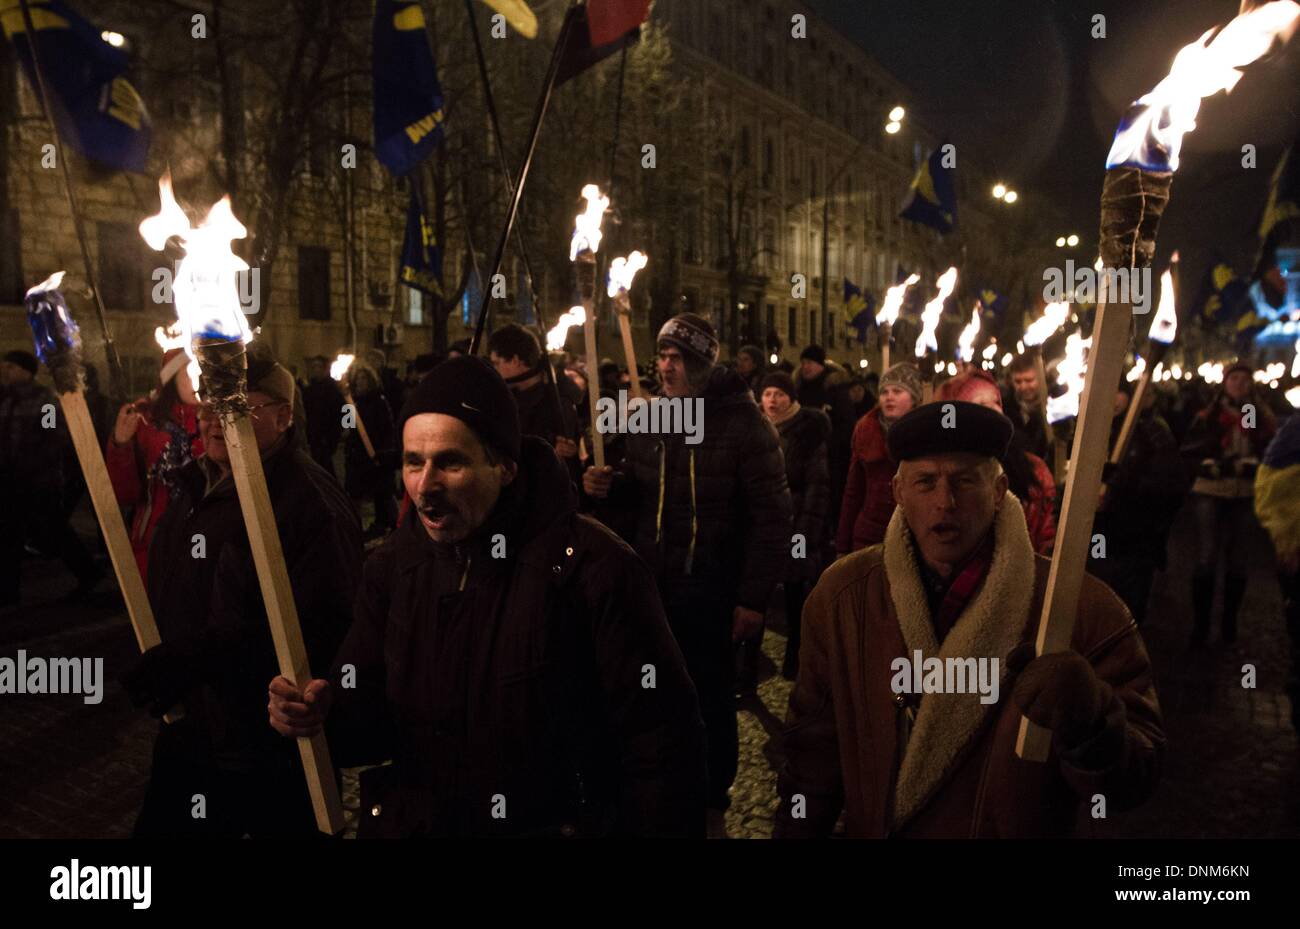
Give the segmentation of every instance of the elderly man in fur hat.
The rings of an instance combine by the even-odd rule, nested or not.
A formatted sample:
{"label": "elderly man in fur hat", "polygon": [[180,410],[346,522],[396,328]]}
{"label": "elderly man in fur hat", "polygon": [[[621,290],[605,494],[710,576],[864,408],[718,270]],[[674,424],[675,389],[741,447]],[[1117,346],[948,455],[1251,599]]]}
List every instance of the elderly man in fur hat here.
{"label": "elderly man in fur hat", "polygon": [[[1023,514],[997,461],[1011,439],[1013,424],[995,410],[962,401],[928,404],[901,418],[889,432],[890,453],[901,465],[892,485],[897,505],[883,542],[843,558],[825,572],[805,605],[798,680],[790,701],[777,836],[826,836],[843,813],[847,834],[857,837],[1053,837],[1070,835],[1103,797],[1108,815],[1143,803],[1157,783],[1164,739],[1148,655],[1135,624],[1121,601],[1101,581],[1085,576],[1070,650],[1034,658],[1034,641],[1051,562],[1033,552]],[[1053,732],[1053,748],[1046,763],[1023,762],[1013,751],[1022,714]]]}

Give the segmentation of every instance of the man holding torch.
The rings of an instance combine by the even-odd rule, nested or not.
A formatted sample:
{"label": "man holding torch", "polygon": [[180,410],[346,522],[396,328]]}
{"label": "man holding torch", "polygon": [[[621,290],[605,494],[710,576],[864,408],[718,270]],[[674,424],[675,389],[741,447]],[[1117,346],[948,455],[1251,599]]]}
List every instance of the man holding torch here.
{"label": "man holding torch", "polygon": [[719,342],[709,321],[689,312],[669,319],[658,334],[658,363],[663,395],[668,398],[699,398],[704,412],[699,444],[689,444],[684,434],[629,434],[624,437],[624,458],[617,466],[589,467],[583,475],[583,488],[596,502],[597,515],[619,528],[655,574],[672,630],[684,653],[698,696],[707,731],[709,835],[725,836],[724,816],[738,763],[738,735],[734,690],[734,644],[762,635],[764,614],[776,584],[785,575],[792,547],[792,506],[778,434],[761,412],[744,379],[732,369],[717,364]]}
{"label": "man holding torch", "polygon": [[[777,837],[827,837],[844,811],[848,836],[862,838],[1067,837],[1077,826],[1081,806],[1103,796],[1109,812],[1128,809],[1144,801],[1156,786],[1164,740],[1150,664],[1140,635],[1120,600],[1096,578],[1084,582],[1069,650],[1034,658],[1034,623],[1047,592],[1050,561],[1033,552],[1022,508],[1009,492],[1000,464],[1012,435],[1012,423],[993,408],[953,399],[921,406],[899,420],[887,433],[890,456],[901,463],[892,485],[897,506],[882,543],[842,558],[824,573],[804,606],[799,675],[789,702]],[[1041,766],[1018,758],[1014,752],[1022,713],[1053,731],[1055,763]],[[933,662],[987,668],[989,689],[975,689],[975,674],[948,677],[967,686],[945,686],[944,676],[919,688],[921,665]]]}
{"label": "man holding torch", "polygon": [[362,774],[360,837],[701,835],[704,827],[704,755],[698,704],[682,656],[669,630],[652,576],[632,551],[600,523],[579,514],[567,471],[544,439],[522,435],[510,389],[483,359],[469,355],[442,363],[411,391],[402,414],[403,481],[416,510],[366,562],[354,621],[329,678],[304,682],[301,689],[282,676],[270,681],[270,724],[285,737],[315,736],[327,722],[332,749],[344,764],[394,762]]}
{"label": "man holding torch", "polygon": [[[148,706],[156,717],[178,702],[185,707],[185,719],[162,727],[155,744],[151,779],[135,828],[136,836],[311,836],[317,829],[298,751],[266,728],[266,681],[276,673],[276,657],[234,479],[222,421],[211,408],[200,406],[199,425],[205,453],[178,473],[181,491],[156,528],[150,553],[149,594],[163,643],[148,650],[123,681],[136,706]],[[288,371],[263,353],[248,366],[248,405],[311,666],[327,667],[346,634],[362,561],[360,520],[335,481],[292,441],[294,382]]]}

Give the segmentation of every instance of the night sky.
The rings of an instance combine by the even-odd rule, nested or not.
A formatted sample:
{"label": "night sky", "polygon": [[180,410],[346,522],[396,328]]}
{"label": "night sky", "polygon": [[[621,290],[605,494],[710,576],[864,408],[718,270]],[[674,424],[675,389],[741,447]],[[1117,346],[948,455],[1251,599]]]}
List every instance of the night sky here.
{"label": "night sky", "polygon": [[[838,29],[855,40],[916,94],[916,114],[929,129],[975,150],[977,161],[1021,191],[1021,209],[1047,197],[1056,203],[1065,222],[1082,237],[1089,262],[1095,256],[1100,186],[1114,129],[1127,104],[1151,89],[1167,72],[1178,49],[1237,14],[1238,0],[1146,0],[1138,4],[1091,0],[996,0],[978,3],[927,0],[887,3],[876,0],[812,0],[811,5]],[[1257,249],[1256,227],[1274,165],[1300,124],[1300,38],[1293,38],[1285,53],[1251,68],[1230,95],[1220,94],[1202,103],[1197,129],[1184,139],[1181,161],[1160,233],[1158,267],[1173,248],[1181,249],[1184,275],[1196,274],[1217,255],[1231,262],[1239,272],[1249,272]],[[1241,168],[1241,145],[1256,144],[1259,164],[1253,171]],[[1107,38],[1092,39],[1092,15],[1106,15]]]}

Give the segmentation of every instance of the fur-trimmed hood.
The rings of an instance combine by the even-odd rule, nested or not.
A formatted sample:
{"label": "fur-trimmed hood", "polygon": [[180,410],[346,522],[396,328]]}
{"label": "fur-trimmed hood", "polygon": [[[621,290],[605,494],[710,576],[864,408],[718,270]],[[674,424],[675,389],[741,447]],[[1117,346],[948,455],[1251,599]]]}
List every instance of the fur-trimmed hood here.
{"label": "fur-trimmed hood", "polygon": [[[1009,491],[1000,505],[994,524],[995,543],[989,574],[941,644],[937,642],[922,581],[916,544],[900,507],[896,509],[883,542],[883,558],[891,596],[909,658],[917,650],[926,658],[998,658],[999,689],[1006,685],[1009,674],[1004,660],[1023,636],[1029,622],[1033,588],[1027,581],[1035,575],[1034,555],[1021,505]],[[979,694],[926,694],[920,705],[903,757],[894,792],[893,816],[896,829],[923,807],[956,767],[966,749],[974,743],[981,727],[996,705],[981,703]]]}

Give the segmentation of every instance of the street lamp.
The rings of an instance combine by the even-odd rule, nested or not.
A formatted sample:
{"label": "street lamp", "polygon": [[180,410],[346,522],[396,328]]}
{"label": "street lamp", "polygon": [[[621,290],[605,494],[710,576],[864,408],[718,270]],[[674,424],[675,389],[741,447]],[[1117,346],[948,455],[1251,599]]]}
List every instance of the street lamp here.
{"label": "street lamp", "polygon": [[1065,246],[1067,239],[1063,236],[1062,236],[1057,238],[1055,243],[1057,248],[1061,248]]}
{"label": "street lamp", "polygon": [[1017,192],[1013,190],[1008,190],[1003,198],[1005,203],[1010,204],[1015,203],[1018,198]]}
{"label": "street lamp", "polygon": [[1069,247],[1076,247],[1079,243],[1079,237],[1075,234],[1070,234],[1066,240]]}
{"label": "street lamp", "polygon": [[893,135],[899,132],[901,128],[901,123],[896,120],[888,122],[885,128],[886,133]]}
{"label": "street lamp", "polygon": [[1003,184],[999,182],[992,187],[992,196],[996,199],[1001,199],[1007,194],[1007,187]]}
{"label": "street lamp", "polygon": [[904,108],[901,106],[896,106],[889,112],[889,120],[893,122],[900,122],[904,118],[905,112]]}

